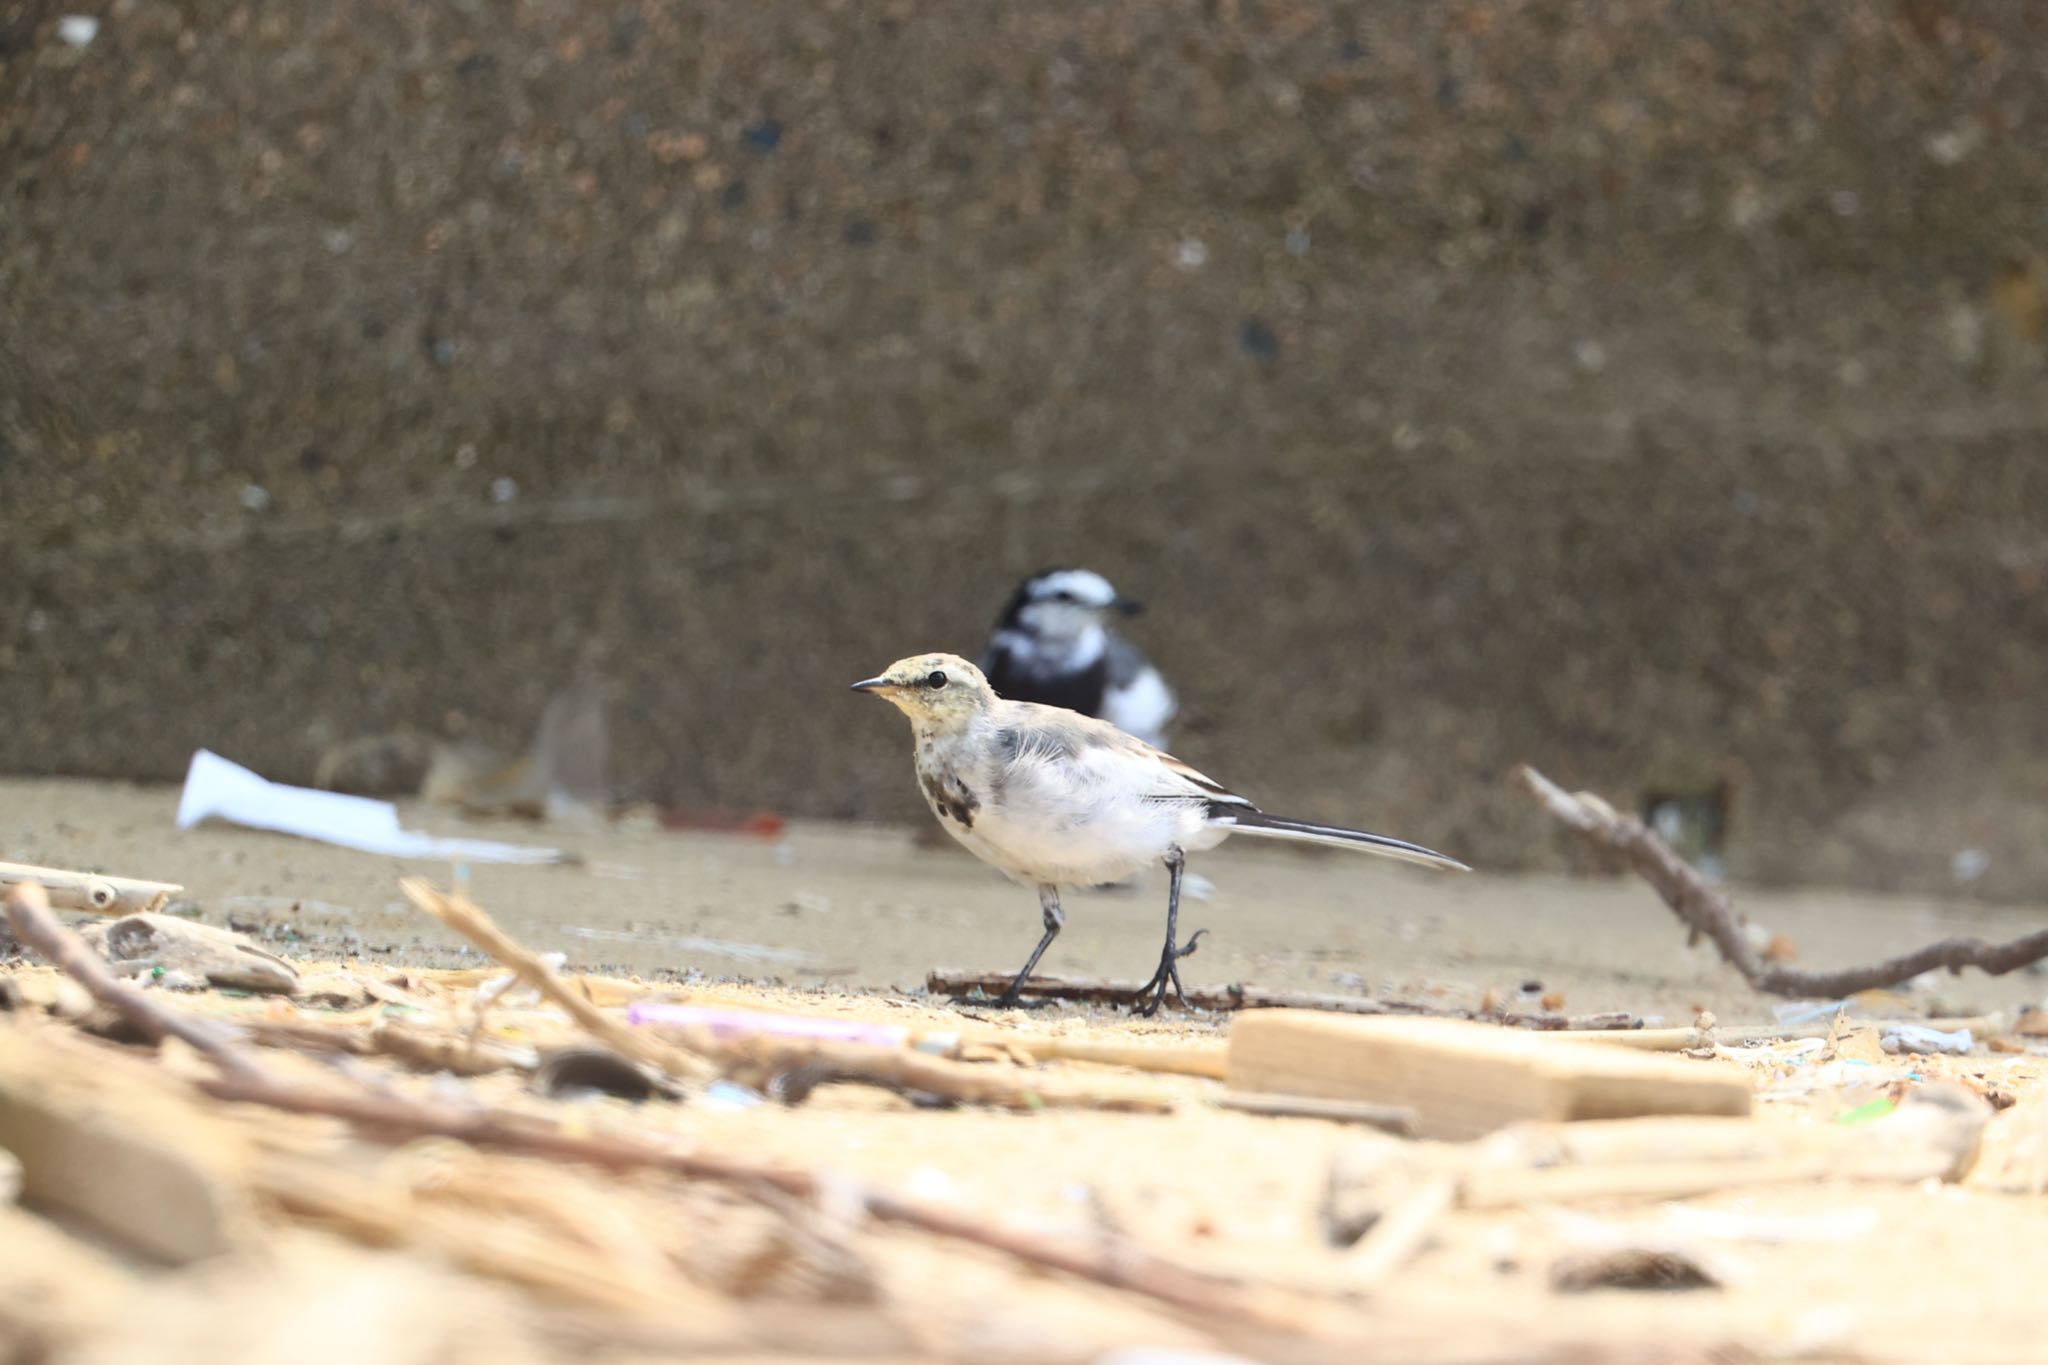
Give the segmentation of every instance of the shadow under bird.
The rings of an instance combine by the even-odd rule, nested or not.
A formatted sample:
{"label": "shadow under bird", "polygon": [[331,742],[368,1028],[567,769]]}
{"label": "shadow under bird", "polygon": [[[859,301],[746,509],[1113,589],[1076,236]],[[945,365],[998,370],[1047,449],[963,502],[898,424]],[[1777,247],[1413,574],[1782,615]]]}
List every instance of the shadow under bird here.
{"label": "shadow under bird", "polygon": [[901,659],[879,675],[851,686],[884,697],[909,717],[913,729],[916,773],[925,798],[940,824],[971,852],[1017,882],[1038,888],[1044,935],[999,1003],[1016,1004],[1031,973],[1064,924],[1058,889],[1116,881],[1158,861],[1170,873],[1166,936],[1158,969],[1133,997],[1139,1014],[1156,1013],[1169,988],[1183,994],[1176,963],[1194,950],[1201,931],[1181,945],[1176,936],[1185,854],[1213,847],[1233,833],[1351,848],[1434,868],[1467,871],[1466,864],[1423,847],[1383,835],[1271,816],[1190,766],[1103,720],[1052,706],[1000,698],[977,666],[953,654],[929,653]]}

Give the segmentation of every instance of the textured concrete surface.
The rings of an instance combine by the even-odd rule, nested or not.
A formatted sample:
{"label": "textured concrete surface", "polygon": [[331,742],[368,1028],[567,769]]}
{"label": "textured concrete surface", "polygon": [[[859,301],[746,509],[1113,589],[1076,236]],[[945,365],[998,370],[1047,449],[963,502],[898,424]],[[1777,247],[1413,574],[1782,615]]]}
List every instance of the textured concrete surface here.
{"label": "textured concrete surface", "polygon": [[[1183,753],[1279,808],[1370,822],[1501,865],[1556,860],[1553,834],[1498,791],[1498,773],[1520,758],[1620,799],[1736,783],[1731,868],[1748,875],[1946,886],[1957,849],[1989,854],[1977,891],[2032,898],[2047,884],[2048,391],[2043,370],[2048,31],[2029,2],[1717,5],[1644,0],[971,6],[936,3],[268,3],[0,0],[0,770],[166,778],[203,742],[279,777],[304,779],[333,740],[402,727],[510,740],[587,649],[620,681],[618,778],[627,794],[845,816],[915,810],[900,722],[839,689],[911,649],[973,648],[1015,576],[1049,561],[1084,560],[1155,605],[1141,636],[1186,694]],[[101,20],[82,48],[59,30],[66,12]]]}

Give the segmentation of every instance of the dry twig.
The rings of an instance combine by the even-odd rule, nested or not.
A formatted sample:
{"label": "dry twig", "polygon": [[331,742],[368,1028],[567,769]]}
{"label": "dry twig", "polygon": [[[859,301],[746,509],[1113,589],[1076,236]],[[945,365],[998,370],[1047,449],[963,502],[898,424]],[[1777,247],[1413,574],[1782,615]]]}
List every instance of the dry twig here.
{"label": "dry twig", "polygon": [[[1504,1012],[1336,994],[1276,991],[1254,986],[1233,984],[1218,988],[1191,987],[1184,995],[1189,1006],[1222,1012],[1270,1008],[1301,1009],[1361,1015],[1413,1015],[1477,1020],[1536,1030],[1628,1030],[1642,1027],[1640,1017],[1621,1012],[1574,1016],[1551,1013]],[[1078,1003],[1129,1004],[1140,987],[1136,982],[1097,978],[1034,976],[1025,982],[1020,993],[1024,998]],[[926,987],[931,993],[960,999],[978,994],[994,999],[1012,984],[1008,975],[935,968],[927,974]]]}
{"label": "dry twig", "polygon": [[1210,1097],[1210,1103],[1218,1108],[1265,1116],[1307,1118],[1363,1125],[1401,1136],[1413,1136],[1416,1126],[1414,1109],[1406,1106],[1278,1093],[1226,1091]]}
{"label": "dry twig", "polygon": [[812,1070],[841,1079],[855,1079],[901,1091],[915,1091],[963,1103],[987,1105],[1025,1112],[1048,1108],[1084,1108],[1155,1113],[1170,1112],[1174,1103],[1163,1095],[1130,1089],[1102,1089],[1052,1084],[1004,1069],[960,1063],[908,1048],[762,1034],[727,1039],[702,1026],[654,1031],[633,1026],[608,1014],[570,988],[547,963],[501,930],[482,908],[462,896],[445,894],[417,879],[405,879],[400,887],[414,904],[458,931],[564,1009],[593,1036],[623,1055],[650,1064],[671,1075],[702,1079],[721,1073],[764,1090],[775,1077]]}
{"label": "dry twig", "polygon": [[587,1032],[623,1055],[655,1067],[674,1077],[707,1080],[715,1071],[705,1059],[609,1015],[574,990],[545,961],[500,929],[482,909],[463,896],[444,894],[422,880],[410,878],[400,880],[400,890],[417,907],[464,936],[548,1000],[560,1006]]}
{"label": "dry twig", "polygon": [[[1843,1016],[1831,1013],[1826,1019],[1814,1022],[1730,1026],[1713,1024],[1703,1027],[1647,1028],[1620,1033],[1577,1033],[1566,1035],[1572,1040],[1624,1046],[1643,1051],[1685,1051],[1715,1044],[1725,1047],[1741,1047],[1777,1041],[1811,1038],[1827,1038]],[[1967,1028],[1977,1034],[1995,1033],[2005,1021],[1998,1014],[1954,1017],[1915,1018],[1912,1022],[1927,1028],[1948,1033]]]}
{"label": "dry twig", "polygon": [[1510,774],[1509,783],[1540,802],[1554,817],[1598,847],[1617,855],[1648,882],[1693,935],[1709,937],[1722,957],[1758,990],[1777,995],[1836,997],[1898,984],[1935,968],[1956,972],[1972,967],[1996,976],[2048,958],[2048,929],[1997,946],[1976,938],[1950,938],[1875,964],[1831,971],[1812,971],[1766,961],[1744,933],[1740,919],[1726,893],[1706,882],[1641,821],[1619,814],[1596,796],[1568,793],[1528,765],[1520,765]]}
{"label": "dry twig", "polygon": [[1392,1204],[1351,1251],[1349,1268],[1352,1281],[1362,1288],[1376,1286],[1392,1276],[1421,1250],[1445,1215],[1457,1202],[1458,1184],[1454,1179],[1440,1176],[1421,1181],[1405,1196]]}
{"label": "dry twig", "polygon": [[16,885],[6,896],[7,922],[18,940],[76,979],[97,1000],[115,1010],[130,1025],[150,1039],[179,1038],[205,1055],[226,1073],[259,1066],[244,1046],[240,1032],[222,1021],[190,1015],[119,981],[108,964],[54,917],[45,890],[36,882]]}
{"label": "dry twig", "polygon": [[1040,1036],[1012,1032],[973,1037],[966,1045],[983,1044],[1022,1054],[1033,1061],[1077,1061],[1164,1074],[1180,1074],[1218,1080],[1225,1078],[1226,1048],[1222,1041],[1186,1043],[1127,1042],[1116,1038],[1075,1038],[1058,1035]]}

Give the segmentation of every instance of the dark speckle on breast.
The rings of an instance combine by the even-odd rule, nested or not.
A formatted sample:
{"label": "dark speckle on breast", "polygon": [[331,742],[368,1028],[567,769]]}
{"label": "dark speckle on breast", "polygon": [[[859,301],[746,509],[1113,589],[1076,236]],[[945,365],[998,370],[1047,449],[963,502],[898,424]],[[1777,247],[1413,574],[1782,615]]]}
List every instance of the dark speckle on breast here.
{"label": "dark speckle on breast", "polygon": [[981,804],[973,792],[956,777],[941,778],[933,774],[922,777],[922,786],[929,802],[939,818],[956,822],[964,829],[972,829]]}

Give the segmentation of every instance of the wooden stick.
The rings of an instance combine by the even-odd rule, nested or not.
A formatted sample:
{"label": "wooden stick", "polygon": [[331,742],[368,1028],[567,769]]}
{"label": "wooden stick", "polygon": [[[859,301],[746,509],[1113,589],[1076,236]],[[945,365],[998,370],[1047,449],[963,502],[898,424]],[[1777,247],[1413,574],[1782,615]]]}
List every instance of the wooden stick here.
{"label": "wooden stick", "polygon": [[764,1089],[774,1077],[813,1067],[837,1078],[857,1079],[899,1090],[912,1090],[962,1102],[1027,1112],[1048,1108],[1084,1108],[1157,1113],[1170,1112],[1174,1101],[1163,1095],[1060,1085],[986,1066],[954,1062],[905,1047],[884,1047],[831,1040],[780,1037],[766,1033],[726,1039],[703,1027],[639,1028],[611,1016],[568,987],[546,962],[503,932],[482,908],[462,896],[445,894],[417,879],[404,879],[400,888],[414,904],[458,931],[564,1009],[581,1026],[612,1049],[673,1075],[701,1080],[723,1074]]}
{"label": "wooden stick", "polygon": [[1568,793],[1528,765],[1519,765],[1509,776],[1510,784],[1534,798],[1557,819],[1596,846],[1620,857],[1649,883],[1688,930],[1713,942],[1719,954],[1759,991],[1783,996],[1847,996],[1863,990],[1895,985],[1939,967],[1956,973],[1969,966],[1993,975],[2005,974],[2048,957],[2048,929],[1995,946],[1977,938],[1950,938],[1869,966],[1817,972],[1765,961],[1743,932],[1741,921],[1725,891],[1708,884],[1640,820],[1620,815],[1596,796]]}
{"label": "wooden stick", "polygon": [[478,1076],[509,1069],[531,1072],[539,1066],[540,1058],[533,1047],[507,1043],[494,1038],[457,1032],[411,1028],[396,1020],[380,1020],[369,1037],[375,1051],[421,1070],[467,1076]]}
{"label": "wooden stick", "polygon": [[[1621,1011],[1575,1017],[1551,1013],[1502,1012],[1325,993],[1283,992],[1238,983],[1218,988],[1193,987],[1185,993],[1190,1007],[1224,1012],[1268,1008],[1304,1009],[1359,1015],[1413,1015],[1478,1020],[1534,1030],[1621,1030],[1642,1028],[1641,1018]],[[1020,993],[1025,998],[1079,1003],[1130,1004],[1139,988],[1138,983],[1112,979],[1035,976],[1026,980]],[[1009,976],[936,967],[927,974],[926,987],[931,993],[957,998],[980,994],[994,999],[1012,984]]]}
{"label": "wooden stick", "polygon": [[598,1311],[653,1316],[678,1290],[670,1280],[628,1271],[613,1259],[594,1256],[582,1247],[545,1234],[518,1218],[486,1220],[401,1195],[395,1198],[375,1181],[322,1162],[273,1154],[253,1168],[252,1186],[264,1200],[296,1216],[342,1232],[370,1246],[425,1246],[476,1273],[567,1299]]}
{"label": "wooden stick", "polygon": [[1410,1107],[1366,1102],[1260,1092],[1226,1092],[1209,1097],[1209,1102],[1219,1108],[1266,1116],[1311,1118],[1367,1125],[1400,1136],[1412,1136],[1415,1128],[1416,1112]]}
{"label": "wooden stick", "polygon": [[1028,1112],[1044,1109],[1094,1109],[1138,1113],[1170,1114],[1177,1105],[1171,1095],[1130,1085],[1104,1087],[1053,1080],[1031,1070],[955,1061],[903,1047],[886,1047],[832,1040],[783,1038],[762,1034],[715,1047],[707,1041],[701,1046],[717,1053],[725,1074],[765,1090],[776,1077],[813,1070],[832,1080],[860,1081],[899,1091],[914,1091],[964,1103]]}
{"label": "wooden stick", "polygon": [[54,917],[44,888],[31,882],[17,885],[6,895],[6,919],[16,938],[80,982],[95,999],[115,1009],[125,1022],[153,1040],[174,1036],[198,1050],[226,1072],[257,1065],[243,1045],[240,1032],[222,1021],[188,1014],[120,981],[102,959]]}
{"label": "wooden stick", "polygon": [[579,1026],[617,1052],[679,1078],[705,1080],[717,1073],[706,1059],[603,1012],[590,1001],[571,989],[550,965],[499,928],[486,912],[463,896],[444,894],[419,878],[401,879],[400,890],[415,906],[456,931],[512,971],[520,980],[566,1011]]}
{"label": "wooden stick", "polygon": [[964,1041],[1015,1049],[1038,1061],[1057,1060],[1119,1066],[1153,1073],[1185,1075],[1220,1080],[1225,1076],[1227,1049],[1224,1043],[1158,1044],[1112,1040],[998,1033],[972,1036]]}
{"label": "wooden stick", "polygon": [[1672,1200],[1761,1185],[1818,1183],[1832,1175],[1836,1161],[1828,1157],[1795,1156],[1744,1162],[1667,1162],[1606,1167],[1582,1166],[1473,1172],[1463,1179],[1458,1202],[1467,1209],[1500,1209],[1601,1199]]}
{"label": "wooden stick", "polygon": [[[1587,1032],[1562,1032],[1555,1035],[1561,1041],[1598,1043],[1650,1051],[1685,1051],[1707,1044],[1738,1046],[1767,1042],[1829,1037],[1831,1020],[1814,1022],[1733,1026],[1714,1025],[1703,1032],[1695,1027],[1671,1028],[1645,1028],[1631,1031]],[[1978,1035],[1995,1032],[2009,1021],[1997,1015],[1927,1018],[1900,1020],[1850,1015],[1847,1022],[1881,1028],[1887,1023],[1904,1022],[1949,1033],[1966,1028]]]}
{"label": "wooden stick", "polygon": [[182,889],[183,885],[115,877],[87,872],[0,862],[0,888],[35,882],[43,888],[50,904],[66,909],[114,915],[159,911]]}
{"label": "wooden stick", "polygon": [[1361,1289],[1378,1286],[1419,1252],[1445,1213],[1458,1201],[1459,1182],[1445,1176],[1427,1179],[1386,1211],[1349,1253],[1349,1281]]}

